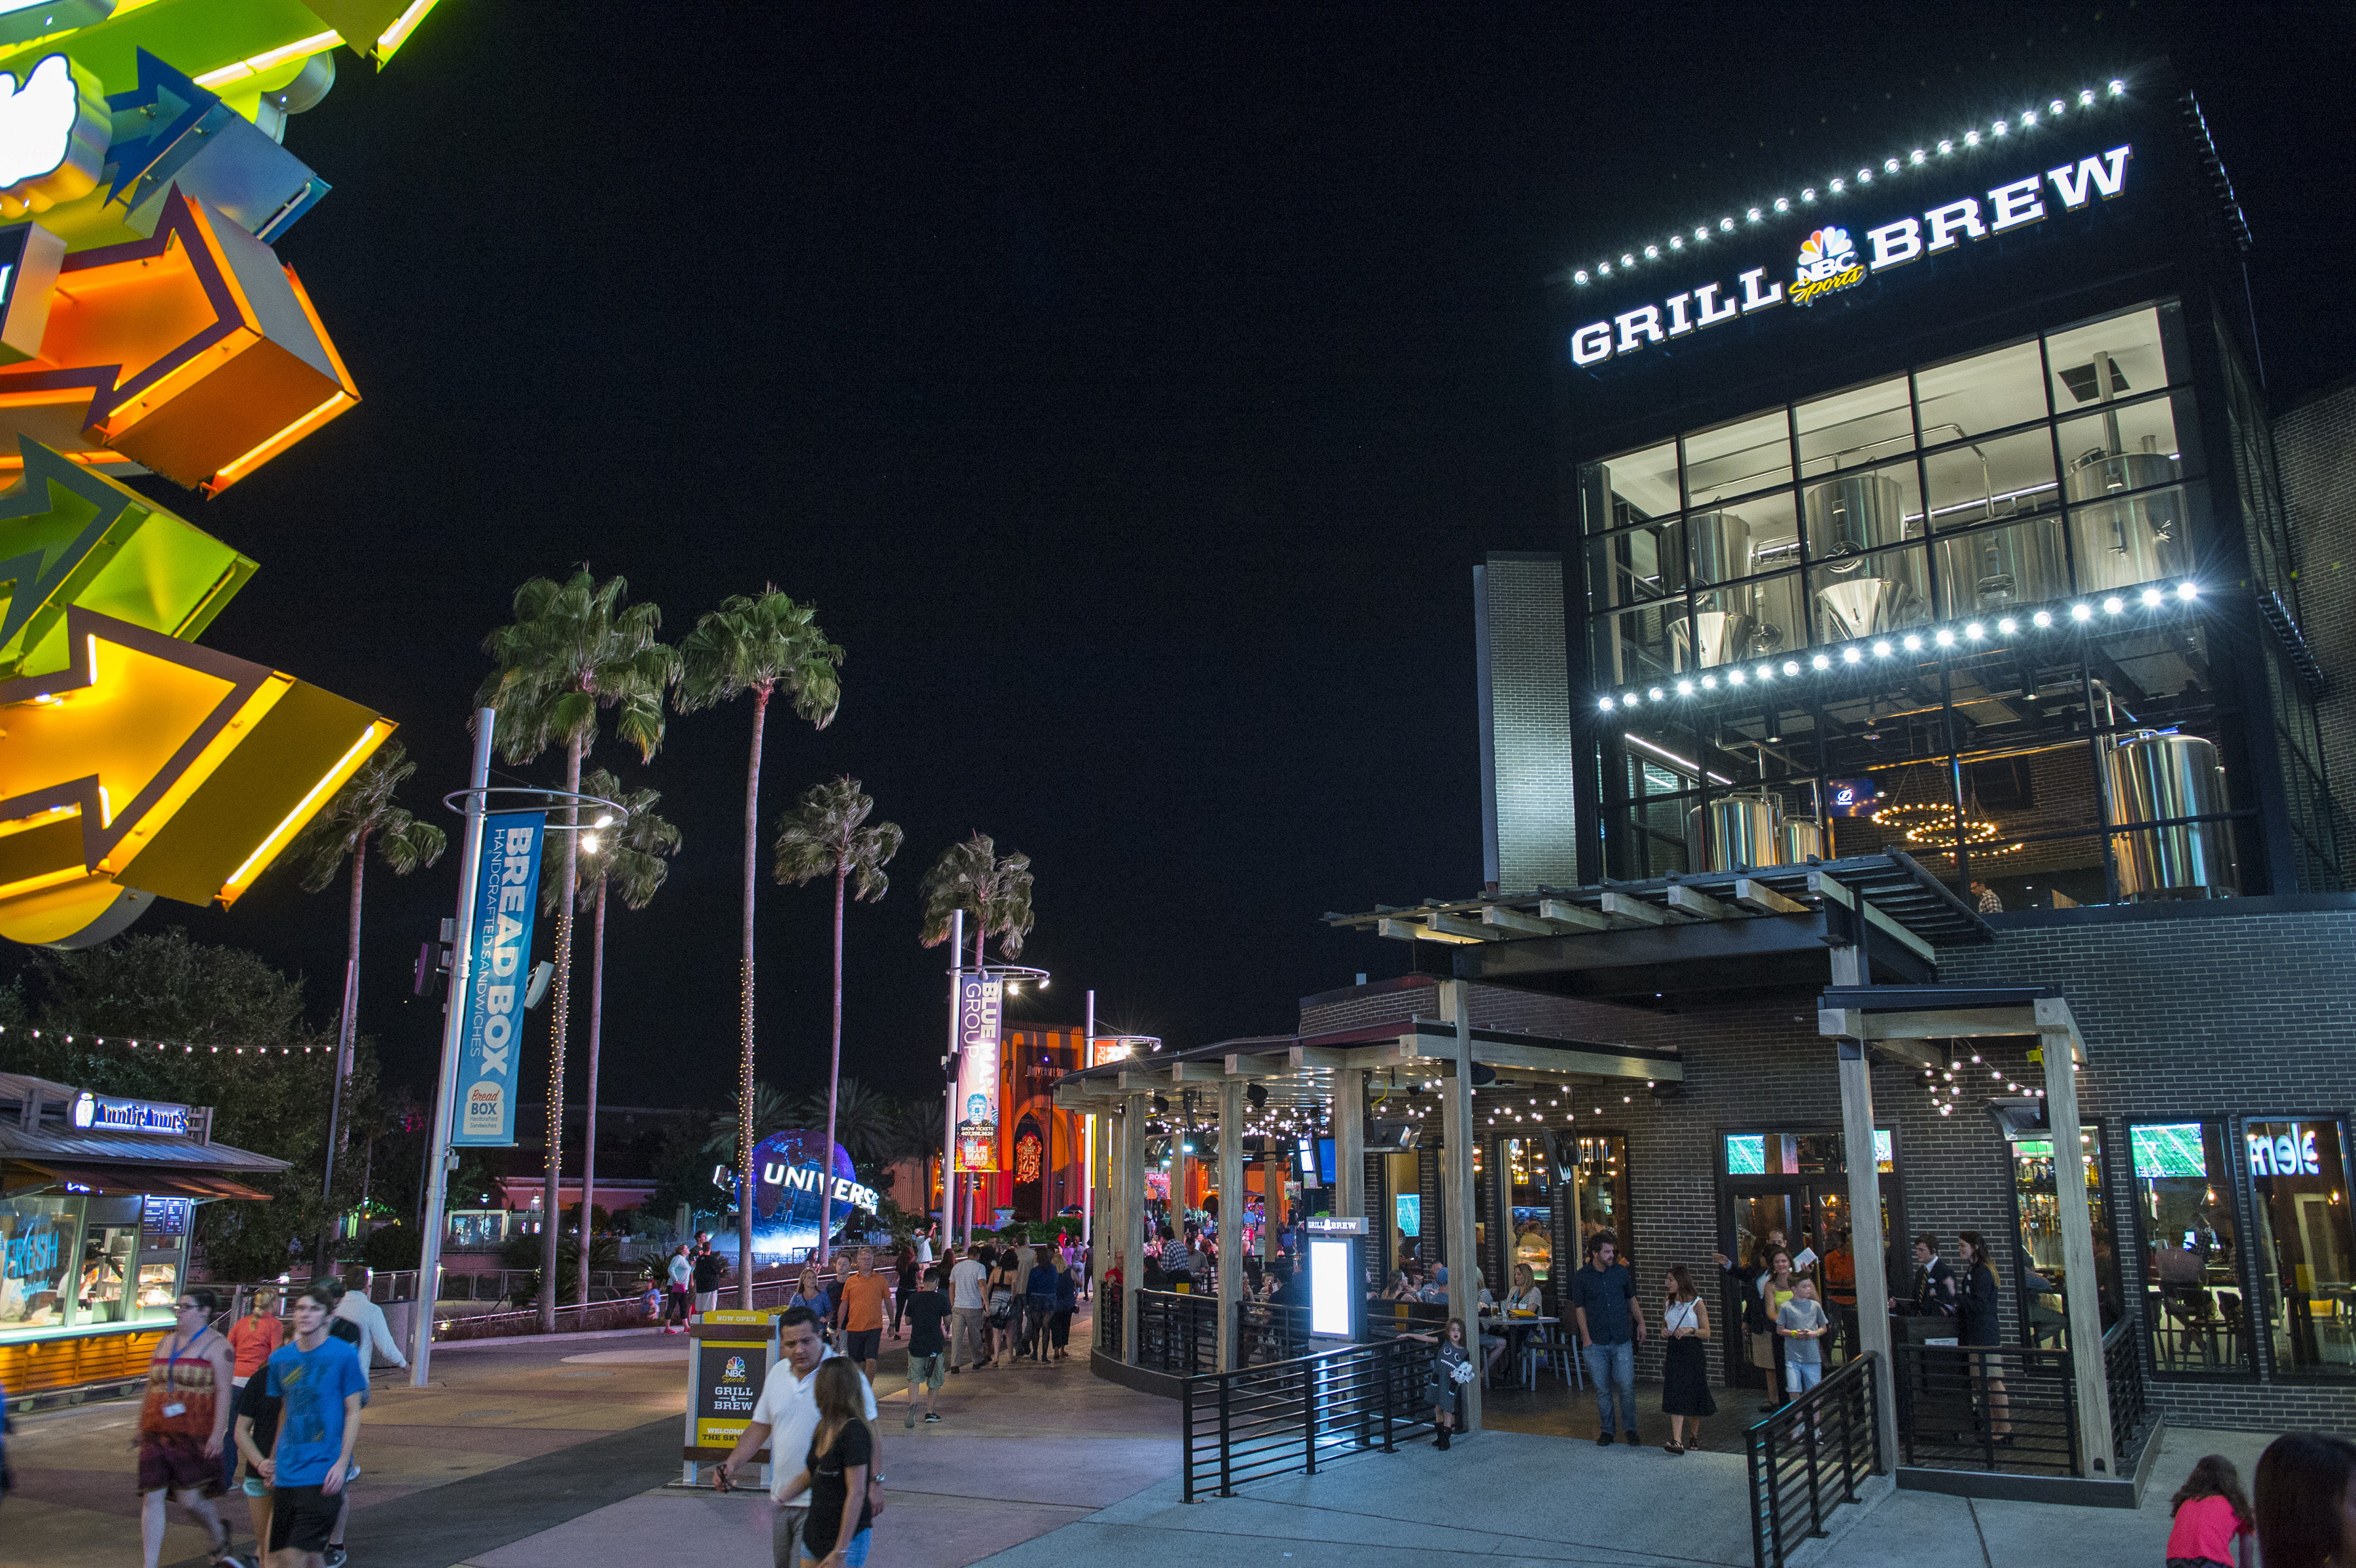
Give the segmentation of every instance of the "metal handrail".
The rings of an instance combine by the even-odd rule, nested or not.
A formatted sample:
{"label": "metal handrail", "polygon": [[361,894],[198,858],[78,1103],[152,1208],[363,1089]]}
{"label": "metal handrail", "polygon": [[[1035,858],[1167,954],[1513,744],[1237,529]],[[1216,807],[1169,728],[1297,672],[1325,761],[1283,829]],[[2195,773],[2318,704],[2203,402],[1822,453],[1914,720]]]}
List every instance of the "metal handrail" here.
{"label": "metal handrail", "polygon": [[2149,1402],[2140,1354],[2124,1316],[2103,1337],[2105,1376],[2112,1424],[2113,1454],[2118,1473],[2130,1476],[2136,1471],[2142,1445],[2152,1428],[2154,1412]]}
{"label": "metal handrail", "polygon": [[1421,1392],[1436,1347],[1413,1339],[1354,1345],[1231,1371],[1182,1377],[1182,1500],[1194,1503],[1206,1489],[1232,1497],[1237,1487],[1295,1471],[1314,1475],[1320,1463],[1364,1450],[1394,1451],[1399,1437],[1430,1426],[1431,1410]]}
{"label": "metal handrail", "polygon": [[1882,1370],[1877,1353],[1869,1352],[1843,1363],[1821,1382],[1745,1430],[1745,1444],[1756,1568],[1780,1568],[1801,1542],[1830,1534],[1826,1521],[1834,1505],[1858,1502],[1857,1485],[1864,1476],[1879,1473],[1879,1407],[1875,1391]]}
{"label": "metal handrail", "polygon": [[1138,1294],[1139,1340],[1138,1365],[1170,1373],[1196,1374],[1215,1369],[1217,1355],[1217,1299],[1212,1295],[1141,1290]]}
{"label": "metal handrail", "polygon": [[2069,1349],[1906,1344],[1893,1347],[1897,1415],[1902,1463],[1913,1466],[2017,1474],[2083,1476],[2084,1471],[2072,1354]]}

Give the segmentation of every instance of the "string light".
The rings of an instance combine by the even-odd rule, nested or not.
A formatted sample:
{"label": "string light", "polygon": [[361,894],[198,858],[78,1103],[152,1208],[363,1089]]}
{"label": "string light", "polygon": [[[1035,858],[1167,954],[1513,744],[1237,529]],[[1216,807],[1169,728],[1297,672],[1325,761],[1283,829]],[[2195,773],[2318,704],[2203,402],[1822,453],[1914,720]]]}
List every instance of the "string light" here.
{"label": "string light", "polygon": [[[198,1043],[205,1044],[209,1054],[220,1054],[223,1047],[213,1042],[190,1042],[174,1039],[160,1040],[151,1037],[91,1036],[87,1044],[93,1047],[108,1047],[111,1044],[132,1051],[149,1050],[166,1052],[177,1047],[186,1054],[194,1054]],[[230,1047],[230,1054],[266,1056],[274,1048],[281,1055],[294,1055],[296,1047],[234,1045]],[[333,1047],[305,1045],[300,1047],[300,1054],[333,1055]],[[84,1044],[79,1034],[64,1034],[60,1037],[68,1045]],[[37,1039],[44,1037],[40,1028],[29,1027],[25,1031],[29,1038]],[[7,1033],[6,1026],[0,1026],[0,1037]]]}
{"label": "string light", "polygon": [[[2016,115],[1989,122],[1986,133],[1976,124],[1961,131],[1959,137],[1942,137],[1933,144],[1942,157],[1954,155],[1958,140],[1967,148],[1978,148],[1987,138],[2007,138],[2014,129],[2024,133],[2037,129],[2045,119],[2062,120],[2069,106],[2062,98],[2049,99],[2046,110],[2024,109]],[[1884,156],[1856,170],[1854,179],[1866,186],[1874,183],[1876,164],[1884,177],[1928,167],[1931,156],[1918,145],[1903,156]],[[1771,200],[1744,208],[1747,222],[1762,222],[1768,209],[1780,216],[1792,210],[1790,198],[1779,195]],[[1639,251],[1647,262],[1659,260],[1662,247],[1656,242],[1622,252],[1617,262],[1622,270],[1635,268]],[[1612,276],[1613,263],[1609,261],[1573,270],[1569,275],[1574,285],[1586,286],[1595,275]],[[2094,109],[2102,101],[2094,89],[2081,89],[2075,96],[2079,110]],[[2124,98],[2126,83],[2115,78],[2105,83],[2108,99]],[[1706,221],[1692,231],[1695,241],[1708,241],[1713,230]],[[1836,195],[1847,189],[1848,176],[1831,177],[1829,188]],[[1802,188],[1800,201],[1813,204],[1818,194],[1815,186]],[[1730,216],[1717,220],[1719,232],[1734,232],[1735,221]],[[1677,236],[1666,242],[1670,250],[1682,249]]]}

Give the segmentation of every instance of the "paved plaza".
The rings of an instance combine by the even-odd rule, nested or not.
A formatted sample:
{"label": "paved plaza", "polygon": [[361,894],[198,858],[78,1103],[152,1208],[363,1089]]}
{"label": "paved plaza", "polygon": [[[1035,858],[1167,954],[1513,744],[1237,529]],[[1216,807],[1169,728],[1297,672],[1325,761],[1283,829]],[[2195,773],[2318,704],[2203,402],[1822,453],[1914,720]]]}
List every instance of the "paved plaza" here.
{"label": "paved plaza", "polygon": [[[1082,1360],[958,1375],[942,1391],[943,1423],[905,1430],[905,1354],[888,1348],[878,1378],[889,1506],[875,1528],[874,1568],[1068,1568],[1075,1561],[1263,1568],[1363,1568],[1456,1558],[1658,1567],[1751,1563],[1740,1432],[1751,1407],[1723,1390],[1708,1451],[1671,1458],[1646,1417],[1647,1447],[1595,1447],[1591,1402],[1548,1394],[1499,1396],[1495,1428],[1439,1454],[1426,1442],[1242,1488],[1237,1498],[1180,1502],[1176,1405],[1094,1379]],[[686,1343],[642,1332],[444,1348],[436,1352],[431,1389],[380,1374],[364,1427],[349,1543],[359,1568],[602,1568],[603,1564],[765,1564],[770,1509],[761,1497],[679,1488]],[[2169,1495],[2201,1453],[2224,1452],[2250,1476],[2265,1434],[2171,1431],[2140,1511],[1980,1502],[1879,1487],[1864,1504],[1841,1509],[1835,1538],[1810,1550],[1825,1568],[2037,1568],[2158,1563],[2166,1540]],[[120,1402],[23,1418],[10,1448],[20,1487],[0,1509],[0,1563],[57,1568],[116,1568],[139,1562],[131,1443],[137,1407]],[[176,1523],[164,1561],[194,1568],[205,1561],[198,1531]]]}

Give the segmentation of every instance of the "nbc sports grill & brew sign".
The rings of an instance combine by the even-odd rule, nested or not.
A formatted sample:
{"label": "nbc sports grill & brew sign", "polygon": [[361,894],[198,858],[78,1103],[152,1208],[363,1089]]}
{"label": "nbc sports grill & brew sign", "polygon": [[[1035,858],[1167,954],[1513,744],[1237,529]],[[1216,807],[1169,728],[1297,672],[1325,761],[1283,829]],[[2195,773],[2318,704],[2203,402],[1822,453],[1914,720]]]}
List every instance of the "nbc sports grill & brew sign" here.
{"label": "nbc sports grill & brew sign", "polygon": [[487,815],[466,932],[468,975],[463,1004],[466,1009],[454,1118],[453,1145],[509,1146],[515,1144],[516,1070],[545,821],[544,813],[521,812]]}
{"label": "nbc sports grill & brew sign", "polygon": [[691,1327],[691,1381],[684,1459],[710,1464],[725,1455],[742,1437],[758,1401],[773,1359],[775,1315],[764,1311],[713,1310]]}

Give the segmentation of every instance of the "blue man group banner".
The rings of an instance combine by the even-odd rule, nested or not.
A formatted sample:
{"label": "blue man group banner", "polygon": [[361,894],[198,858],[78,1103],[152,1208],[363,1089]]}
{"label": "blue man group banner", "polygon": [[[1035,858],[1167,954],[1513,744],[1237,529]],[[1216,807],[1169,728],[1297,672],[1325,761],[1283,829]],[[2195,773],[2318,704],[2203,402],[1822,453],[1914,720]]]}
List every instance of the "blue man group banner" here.
{"label": "blue man group banner", "polygon": [[545,828],[544,812],[488,814],[485,820],[483,845],[465,933],[468,962],[467,989],[457,1004],[465,1007],[453,1145],[509,1146],[515,1144],[516,1071],[533,929],[539,869]]}
{"label": "blue man group banner", "polygon": [[998,1167],[999,1080],[1004,982],[979,974],[968,974],[960,978],[957,1130],[958,1168],[966,1171],[995,1171]]}

